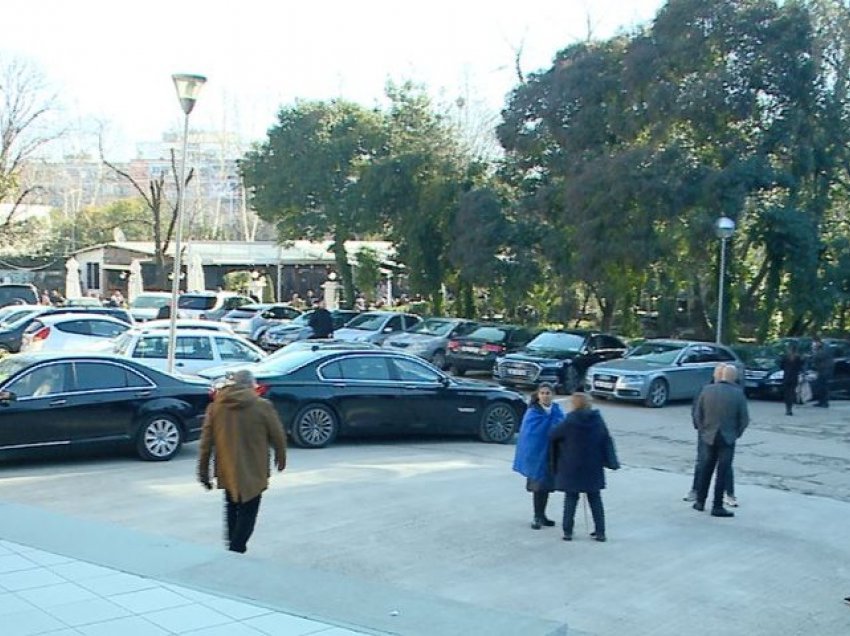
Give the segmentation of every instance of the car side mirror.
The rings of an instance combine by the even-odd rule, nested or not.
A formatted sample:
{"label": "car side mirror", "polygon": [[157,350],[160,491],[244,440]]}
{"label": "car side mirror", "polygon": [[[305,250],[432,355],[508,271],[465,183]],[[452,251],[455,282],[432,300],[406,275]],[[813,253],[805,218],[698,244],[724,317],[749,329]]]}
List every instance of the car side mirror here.
{"label": "car side mirror", "polygon": [[443,387],[449,387],[451,383],[451,379],[447,376],[441,376],[440,382]]}
{"label": "car side mirror", "polygon": [[393,333],[393,331],[394,331],[392,327],[386,327],[383,329],[383,333]]}
{"label": "car side mirror", "polygon": [[8,406],[12,402],[16,401],[17,397],[14,392],[6,391],[0,391],[0,405],[4,406]]}

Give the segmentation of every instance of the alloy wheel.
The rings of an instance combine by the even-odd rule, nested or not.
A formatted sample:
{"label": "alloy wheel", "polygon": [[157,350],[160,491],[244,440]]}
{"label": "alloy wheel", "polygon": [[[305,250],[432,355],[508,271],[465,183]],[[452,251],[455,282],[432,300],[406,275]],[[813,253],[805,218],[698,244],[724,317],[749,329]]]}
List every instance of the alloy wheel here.
{"label": "alloy wheel", "polygon": [[512,407],[502,403],[489,406],[485,412],[482,421],[480,436],[483,441],[489,442],[504,443],[510,440],[516,432],[518,420],[517,414]]}

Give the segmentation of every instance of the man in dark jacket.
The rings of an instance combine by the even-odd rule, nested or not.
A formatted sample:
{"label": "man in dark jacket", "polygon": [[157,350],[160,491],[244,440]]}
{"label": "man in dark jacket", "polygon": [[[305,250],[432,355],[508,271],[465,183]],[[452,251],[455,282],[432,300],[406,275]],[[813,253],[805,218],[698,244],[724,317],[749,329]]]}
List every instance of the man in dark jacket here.
{"label": "man in dark jacket", "polygon": [[319,300],[314,311],[310,316],[308,324],[313,331],[312,339],[324,339],[333,337],[333,321],[332,316],[329,311],[325,308],[325,304],[323,300]]}
{"label": "man in dark jacket", "polygon": [[282,472],[286,466],[286,444],[282,426],[275,410],[270,402],[257,396],[255,379],[249,370],[241,370],[234,373],[231,384],[221,389],[207,409],[201,436],[198,469],[198,479],[207,489],[211,489],[209,467],[211,452],[215,453],[214,472],[218,488],[225,490],[226,534],[229,550],[244,553],[255,524],[262,492],[267,489],[269,480],[269,450],[273,448],[275,467]]}
{"label": "man in dark jacket", "polygon": [[706,386],[699,395],[693,413],[694,426],[699,433],[703,460],[697,485],[697,499],[693,506],[698,511],[703,511],[712,475],[716,469],[713,505],[711,515],[718,517],[733,517],[734,513],[723,508],[723,497],[726,487],[726,480],[731,468],[737,439],[741,437],[749,422],[747,401],[743,391],[735,382],[738,370],[732,365],[724,365],[720,373],[720,382]]}
{"label": "man in dark jacket", "polygon": [[824,344],[820,337],[815,337],[813,344],[812,365],[816,373],[815,388],[815,396],[818,401],[815,406],[825,408],[829,407],[829,384],[834,372],[834,356],[830,347]]}

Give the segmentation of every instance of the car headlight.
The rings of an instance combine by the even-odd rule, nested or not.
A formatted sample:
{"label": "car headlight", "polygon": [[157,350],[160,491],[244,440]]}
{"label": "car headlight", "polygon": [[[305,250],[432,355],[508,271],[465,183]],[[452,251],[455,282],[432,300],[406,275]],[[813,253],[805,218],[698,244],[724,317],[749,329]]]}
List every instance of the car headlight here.
{"label": "car headlight", "polygon": [[619,377],[617,381],[617,386],[628,386],[643,385],[645,378],[641,375],[625,375]]}
{"label": "car headlight", "polygon": [[770,374],[768,377],[769,380],[783,380],[784,378],[784,372],[783,370],[779,370]]}

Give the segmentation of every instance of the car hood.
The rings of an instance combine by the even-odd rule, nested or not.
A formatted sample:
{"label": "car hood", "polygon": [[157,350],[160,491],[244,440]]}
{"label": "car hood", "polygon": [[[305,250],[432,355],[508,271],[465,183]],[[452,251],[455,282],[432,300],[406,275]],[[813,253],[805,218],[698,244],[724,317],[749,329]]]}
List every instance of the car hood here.
{"label": "car hood", "polygon": [[373,341],[381,332],[347,328],[342,328],[340,329],[334,330],[334,339],[353,341]]}
{"label": "car hood", "polygon": [[625,358],[596,364],[591,367],[591,370],[595,372],[603,372],[607,371],[614,372],[629,372],[638,373],[643,372],[647,373],[672,366],[667,364],[654,363],[641,360]]}
{"label": "car hood", "polygon": [[[384,342],[393,343],[402,343],[406,344],[419,343],[426,343],[436,339],[442,338],[439,336],[415,333],[402,333],[389,338]],[[335,331],[335,335],[339,332]]]}
{"label": "car hood", "polygon": [[543,363],[561,360],[573,360],[578,354],[578,352],[572,351],[531,351],[525,349],[505,355],[503,359],[506,361],[526,361]]}

